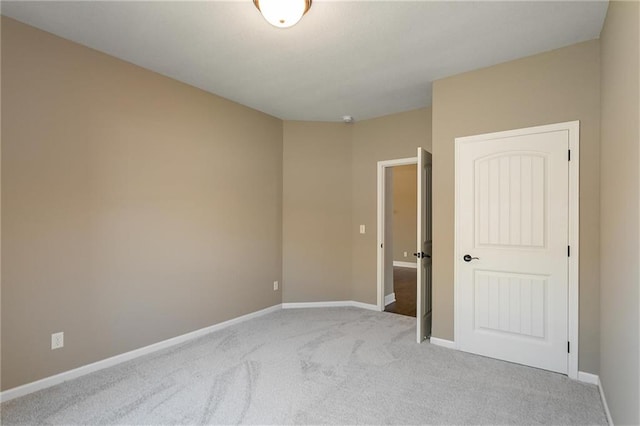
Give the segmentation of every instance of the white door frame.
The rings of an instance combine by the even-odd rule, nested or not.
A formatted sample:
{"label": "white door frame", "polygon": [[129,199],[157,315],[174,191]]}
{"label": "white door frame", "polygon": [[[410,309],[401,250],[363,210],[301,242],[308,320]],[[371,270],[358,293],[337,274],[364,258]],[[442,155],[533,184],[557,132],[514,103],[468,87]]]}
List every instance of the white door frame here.
{"label": "white door frame", "polygon": [[385,188],[386,182],[385,173],[387,168],[397,166],[410,165],[414,164],[417,165],[418,161],[418,157],[402,158],[402,159],[379,161],[377,164],[377,252],[377,304],[379,311],[383,312],[385,308],[384,299],[384,289],[385,259],[383,246],[385,233],[385,206],[386,202],[385,195]]}
{"label": "white door frame", "polygon": [[[568,258],[568,336],[570,344],[570,351],[568,355],[568,377],[578,380],[579,321],[579,157],[579,121],[567,122],[492,133],[455,138],[455,176],[458,176],[460,142],[478,142],[491,139],[505,138],[534,133],[556,132],[564,130],[568,132],[570,156],[569,167],[569,194],[568,207],[570,256]],[[459,289],[457,275],[457,266],[454,266],[454,341],[459,332]],[[458,208],[460,203],[458,183],[456,180],[455,192],[454,260],[458,252],[458,237],[457,233],[459,214]]]}

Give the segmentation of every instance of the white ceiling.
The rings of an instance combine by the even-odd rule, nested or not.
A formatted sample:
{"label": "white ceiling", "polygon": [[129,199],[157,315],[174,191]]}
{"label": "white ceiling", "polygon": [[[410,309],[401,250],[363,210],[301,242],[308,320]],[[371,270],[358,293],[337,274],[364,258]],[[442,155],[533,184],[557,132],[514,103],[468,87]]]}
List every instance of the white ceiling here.
{"label": "white ceiling", "polygon": [[2,2],[2,14],[280,118],[290,120],[339,121],[343,115],[351,115],[360,120],[431,105],[431,81],[448,76],[599,37],[607,7],[607,1],[473,1],[314,1],[311,9],[297,26],[284,30],[275,28],[265,22],[250,0],[190,2],[185,1],[123,2],[112,1],[38,2]]}

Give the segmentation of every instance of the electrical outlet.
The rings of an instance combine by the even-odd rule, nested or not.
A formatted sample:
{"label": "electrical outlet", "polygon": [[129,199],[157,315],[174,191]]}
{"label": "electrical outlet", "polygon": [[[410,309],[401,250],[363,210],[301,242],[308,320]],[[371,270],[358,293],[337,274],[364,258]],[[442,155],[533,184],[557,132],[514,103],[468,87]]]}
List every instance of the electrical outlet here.
{"label": "electrical outlet", "polygon": [[407,258],[408,254],[406,251],[403,253],[405,258],[406,256]]}
{"label": "electrical outlet", "polygon": [[59,332],[57,333],[53,333],[51,336],[51,348],[52,350],[56,349],[61,348],[64,346],[64,332]]}
{"label": "electrical outlet", "polygon": [[279,289],[279,283],[278,281],[274,281],[273,284],[273,290],[276,291]]}

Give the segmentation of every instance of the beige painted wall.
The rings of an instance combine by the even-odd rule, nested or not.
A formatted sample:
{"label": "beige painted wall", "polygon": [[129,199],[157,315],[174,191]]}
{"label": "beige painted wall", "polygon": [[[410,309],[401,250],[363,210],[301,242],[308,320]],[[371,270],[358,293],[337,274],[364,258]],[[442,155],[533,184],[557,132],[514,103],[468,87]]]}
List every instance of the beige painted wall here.
{"label": "beige painted wall", "polygon": [[283,302],[305,302],[349,300],[351,295],[351,247],[349,238],[351,225],[351,138],[352,126],[342,123],[330,123],[286,121],[284,127],[283,174],[284,178],[283,197]]}
{"label": "beige painted wall", "polygon": [[[377,218],[377,161],[415,157],[419,146],[431,152],[431,107],[411,111],[354,123],[353,127],[352,160],[352,205],[353,223],[351,231],[352,243],[352,271],[353,299],[365,303],[375,304],[377,300],[376,290],[377,258],[377,238],[376,234]],[[359,224],[366,224],[367,234],[359,234]]]}
{"label": "beige painted wall", "polygon": [[[430,149],[431,123],[430,107],[374,119],[358,122],[353,124],[285,121],[284,126],[283,255],[283,302],[302,302],[352,300],[376,304],[377,161],[415,156],[418,145]],[[359,224],[365,224],[366,234],[359,234]]]}
{"label": "beige painted wall", "polygon": [[[392,168],[393,178],[393,260],[403,262],[415,262],[416,258],[412,255],[416,250],[417,216],[416,218],[417,204],[417,172],[416,165],[407,165],[405,166],[396,166]],[[407,252],[407,257],[404,257],[404,252]]]}
{"label": "beige painted wall", "polygon": [[[280,303],[281,294],[272,290],[272,282],[281,278],[282,122],[272,117],[3,17],[2,22],[2,331],[2,389],[6,389]],[[50,333],[65,331],[65,348],[50,351]]]}
{"label": "beige painted wall", "polygon": [[595,40],[436,81],[433,87],[433,191],[434,267],[433,336],[445,339],[454,339],[454,299],[453,295],[454,249],[454,138],[464,136],[576,120],[581,121],[580,158],[580,339],[579,367],[581,371],[597,373],[599,366],[599,207],[600,103],[599,82],[599,41]]}
{"label": "beige painted wall", "polygon": [[601,308],[600,377],[610,410],[615,424],[640,424],[640,358],[639,295],[640,219],[638,205],[640,198],[639,172],[640,70],[639,63],[640,3],[612,1],[609,6],[604,28],[601,37],[601,90],[602,94],[601,147],[601,207],[600,214],[601,244],[600,248]]}

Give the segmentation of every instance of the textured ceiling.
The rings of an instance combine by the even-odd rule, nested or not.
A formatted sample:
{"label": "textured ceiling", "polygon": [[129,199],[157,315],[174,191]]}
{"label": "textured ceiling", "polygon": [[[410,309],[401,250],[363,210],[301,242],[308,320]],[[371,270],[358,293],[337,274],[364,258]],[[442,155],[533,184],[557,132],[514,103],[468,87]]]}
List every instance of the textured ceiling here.
{"label": "textured ceiling", "polygon": [[275,28],[265,22],[250,0],[241,1],[71,2],[2,2],[2,14],[280,118],[294,120],[338,121],[345,114],[360,120],[431,105],[431,81],[448,76],[599,37],[607,7],[604,1],[504,1],[500,2],[420,1],[314,1],[311,9],[297,26],[284,30]]}

